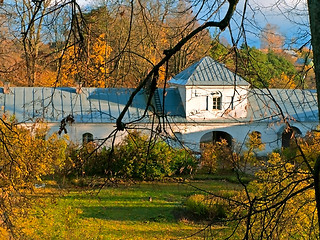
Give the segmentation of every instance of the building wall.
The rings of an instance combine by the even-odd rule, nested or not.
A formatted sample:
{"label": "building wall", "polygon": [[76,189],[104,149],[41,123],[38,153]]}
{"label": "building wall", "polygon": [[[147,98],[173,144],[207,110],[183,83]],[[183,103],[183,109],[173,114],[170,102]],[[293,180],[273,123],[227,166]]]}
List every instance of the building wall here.
{"label": "building wall", "polygon": [[[282,134],[286,126],[284,123],[269,123],[265,122],[255,123],[250,123],[246,122],[242,123],[226,123],[222,122],[218,123],[202,122],[191,122],[187,123],[179,123],[171,124],[170,128],[168,127],[167,132],[171,133],[171,137],[175,134],[184,145],[196,152],[200,152],[200,146],[201,138],[206,134],[215,131],[220,131],[230,134],[233,140],[232,144],[235,151],[245,151],[245,142],[248,138],[248,134],[253,131],[257,131],[261,133],[261,139],[264,144],[265,142],[265,150],[259,153],[261,155],[265,155],[273,151],[282,147]],[[66,129],[71,141],[77,144],[82,144],[83,134],[90,133],[93,135],[93,139],[100,142],[111,134],[115,129],[115,123],[74,123],[71,125],[67,125]],[[317,122],[306,122],[302,123],[294,122],[290,124],[301,131],[301,135],[305,136],[307,132],[317,127]],[[142,129],[145,134],[150,134],[151,124],[137,124],[133,126],[138,129]],[[50,130],[49,134],[56,133],[58,132],[60,125],[59,123],[49,123],[48,126]],[[126,134],[125,130],[117,133],[115,144],[119,143]],[[104,144],[111,146],[113,138],[111,138]],[[178,142],[171,141],[172,145],[179,146]]]}
{"label": "building wall", "polygon": [[[247,116],[247,88],[239,87],[238,86],[235,92],[234,86],[180,86],[179,89],[185,109],[187,118],[198,119],[211,119],[218,118],[222,116],[224,117],[243,118]],[[221,110],[213,109],[213,98],[221,95]]]}
{"label": "building wall", "polygon": [[[93,140],[97,141],[101,141],[107,137],[113,132],[115,128],[115,124],[113,123],[74,123],[70,125],[68,123],[66,127],[68,137],[73,143],[81,145],[83,140],[83,135],[86,133],[91,133],[93,136]],[[49,123],[48,125],[50,129],[49,134],[57,133],[59,131],[60,125],[59,123]],[[118,132],[115,144],[119,143],[125,132]],[[112,140],[112,138],[105,143],[108,144],[106,145],[111,144]],[[65,134],[64,131],[61,135],[61,136]]]}
{"label": "building wall", "polygon": [[[191,149],[196,152],[200,152],[200,142],[202,137],[206,134],[215,131],[221,131],[227,133],[232,136],[233,142],[233,147],[235,151],[241,152],[245,151],[245,143],[248,138],[248,134],[254,131],[257,131],[261,133],[261,139],[265,146],[265,150],[258,154],[265,155],[277,149],[281,149],[282,145],[282,134],[286,127],[285,123],[272,123],[262,122],[260,123],[209,123],[177,124],[174,130],[182,138],[178,139],[184,144]],[[308,131],[316,128],[317,124],[316,122],[302,123],[295,123],[291,123],[291,127],[292,126],[300,130],[304,137]]]}

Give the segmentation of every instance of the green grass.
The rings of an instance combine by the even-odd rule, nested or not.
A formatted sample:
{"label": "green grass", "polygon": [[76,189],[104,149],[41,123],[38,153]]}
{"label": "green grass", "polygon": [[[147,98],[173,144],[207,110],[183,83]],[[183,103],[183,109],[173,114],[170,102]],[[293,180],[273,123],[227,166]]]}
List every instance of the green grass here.
{"label": "green grass", "polygon": [[[191,185],[211,191],[216,191],[230,189],[237,189],[237,185],[219,181],[205,180],[207,181],[195,181],[188,183],[141,183],[130,185],[121,184],[115,187],[107,187],[102,189],[99,194],[95,191],[77,191],[73,188],[69,192],[57,197],[53,198],[45,194],[41,197],[37,197],[35,206],[28,217],[20,220],[20,226],[23,226],[23,230],[26,239],[143,239],[173,239],[186,237],[202,229],[204,225],[197,223],[193,223],[186,219],[177,218],[177,213],[188,196],[200,192],[189,185]],[[203,234],[196,235],[191,239],[203,239]],[[149,197],[152,197],[152,201],[149,201]]]}

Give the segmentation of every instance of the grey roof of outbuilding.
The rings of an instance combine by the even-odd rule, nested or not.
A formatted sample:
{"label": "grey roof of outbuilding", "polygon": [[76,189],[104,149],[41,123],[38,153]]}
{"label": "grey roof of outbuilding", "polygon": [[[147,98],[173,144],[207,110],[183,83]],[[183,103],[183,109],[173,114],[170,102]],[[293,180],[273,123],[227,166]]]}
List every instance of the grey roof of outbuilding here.
{"label": "grey roof of outbuilding", "polygon": [[308,58],[307,59],[305,58],[298,58],[295,63],[295,65],[300,65],[313,66],[313,62],[312,59]]}
{"label": "grey roof of outbuilding", "polygon": [[165,114],[170,116],[177,117],[181,117],[185,118],[186,114],[185,115],[185,111],[180,94],[177,88],[169,88],[165,89],[157,89],[158,93],[160,97],[161,105],[165,105],[164,112],[165,110]]}
{"label": "grey roof of outbuilding", "polygon": [[[77,94],[75,88],[45,88],[37,87],[33,88],[23,87],[12,87],[10,94],[4,94],[2,88],[0,88],[0,106],[2,113],[7,113],[15,116],[19,122],[32,122],[38,118],[42,118],[49,122],[59,122],[70,114],[74,116],[76,122],[81,123],[114,123],[128,100],[134,89],[116,88],[82,88],[82,94]],[[250,89],[248,97],[248,114],[246,118],[236,119],[223,116],[216,119],[201,119],[194,120],[186,118],[182,101],[177,88],[168,88],[164,94],[163,89],[158,89],[159,94],[162,106],[165,104],[164,110],[171,120],[177,122],[199,121],[200,122],[249,122],[254,121],[273,122],[278,121],[282,118],[279,109],[281,109],[285,118],[292,121],[309,122],[318,122],[318,109],[317,105],[316,92],[308,90],[276,89],[265,90],[257,89]],[[123,120],[125,123],[142,117],[145,111],[147,99],[145,92],[141,91],[136,95]],[[142,121],[149,121],[148,117],[149,111],[147,111],[147,117]],[[166,96],[164,102],[161,96]]]}
{"label": "grey roof of outbuilding", "polygon": [[273,122],[284,118],[290,121],[305,122],[319,122],[318,113],[318,107],[317,102],[316,91],[312,90],[290,89],[251,89],[248,98],[249,103],[248,108],[248,117],[246,118],[256,121],[266,121]]}
{"label": "grey roof of outbuilding", "polygon": [[249,83],[239,76],[231,71],[224,65],[218,62],[207,56],[203,58],[189,67],[172,78],[169,82],[171,84],[190,86],[224,86],[228,85],[233,86],[233,85],[242,86],[248,86]]}
{"label": "grey roof of outbuilding", "polygon": [[[59,122],[70,114],[74,116],[76,122],[81,123],[110,123],[115,122],[128,100],[134,89],[122,88],[82,88],[82,94],[77,94],[75,88],[63,87],[64,88],[26,87],[12,87],[9,94],[3,94],[3,88],[0,88],[0,105],[2,113],[14,115],[19,122],[31,122],[38,118],[42,118],[49,122]],[[147,99],[145,93],[142,91],[136,95],[123,120],[126,122],[142,117],[145,111]],[[184,112],[183,105],[176,104],[178,100],[181,104],[181,99],[177,89],[166,89],[165,113],[172,116],[179,115],[183,116]],[[159,90],[159,94],[163,94],[163,90]],[[147,117],[149,112],[147,110]]]}

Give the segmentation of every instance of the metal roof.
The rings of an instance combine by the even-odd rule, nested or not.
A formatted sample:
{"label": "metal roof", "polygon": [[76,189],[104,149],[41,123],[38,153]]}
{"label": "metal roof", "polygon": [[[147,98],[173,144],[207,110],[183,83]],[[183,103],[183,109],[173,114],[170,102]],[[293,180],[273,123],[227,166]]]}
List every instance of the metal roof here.
{"label": "metal roof", "polygon": [[180,117],[184,117],[186,116],[185,111],[180,94],[177,88],[168,88],[166,89],[158,89],[158,92],[160,97],[161,105],[165,104],[165,114],[171,116]]}
{"label": "metal roof", "polygon": [[307,59],[305,58],[298,58],[295,63],[295,65],[300,65],[313,66],[313,62],[312,59],[308,58]]}
{"label": "metal roof", "polygon": [[[12,87],[9,94],[4,94],[2,88],[0,88],[0,108],[2,112],[15,116],[19,122],[32,122],[38,118],[42,118],[49,122],[59,122],[70,114],[74,116],[75,121],[79,123],[114,123],[127,102],[134,89],[116,88],[82,88],[82,94],[77,94],[75,88],[70,88]],[[274,122],[282,119],[279,108],[283,112],[283,116],[288,120],[306,122],[318,122],[318,109],[316,96],[316,92],[311,90],[287,89],[250,89],[248,95],[248,105],[247,109],[248,113],[246,118],[236,119],[223,116],[215,119],[197,119],[196,121],[203,122],[242,122],[261,121]],[[164,110],[171,120],[177,122],[182,122],[195,121],[186,118],[182,101],[179,92],[176,88],[169,88],[164,92],[163,88],[158,90],[162,106],[165,105]],[[123,121],[128,122],[142,117],[145,111],[147,99],[145,92],[141,91],[136,95],[123,120]],[[142,121],[149,121],[148,117]],[[166,96],[164,102],[162,96]],[[147,110],[147,117],[149,113]]]}
{"label": "metal roof", "polygon": [[293,121],[306,122],[315,122],[319,121],[318,114],[318,108],[317,101],[316,92],[312,90],[290,89],[251,89],[248,96],[248,118],[257,121],[276,121],[283,118]]}
{"label": "metal roof", "polygon": [[[59,122],[70,114],[73,115],[76,122],[85,123],[110,123],[115,122],[128,100],[134,89],[124,88],[82,88],[82,94],[76,94],[76,89],[67,87],[59,88],[33,87],[10,87],[10,94],[4,94],[3,88],[0,88],[0,105],[2,113],[6,113],[10,115],[14,115],[19,122],[31,122],[38,118],[42,118],[49,122]],[[179,93],[177,89],[166,89],[165,113],[172,116],[185,115],[183,107]],[[147,99],[145,92],[141,91],[136,95],[123,120],[127,122],[142,117],[145,111]],[[159,93],[163,96],[163,89],[159,89]],[[161,103],[163,106],[163,99]]]}
{"label": "metal roof", "polygon": [[[75,88],[45,88],[37,87],[33,88],[23,87],[12,87],[9,94],[0,94],[0,105],[3,112],[16,116],[17,120],[21,122],[25,122],[32,121],[36,118],[42,118],[49,122],[58,122],[70,114],[74,116],[76,122],[91,123],[96,123],[115,122],[133,90],[134,89],[109,89],[87,88],[82,88],[82,94],[77,94]],[[124,119],[127,120],[142,116],[145,108],[145,97],[143,93],[139,93],[135,98]]]}
{"label": "metal roof", "polygon": [[232,86],[236,85],[241,86],[249,86],[249,83],[239,76],[231,71],[222,64],[218,62],[207,56],[203,58],[175,76],[168,83],[179,85],[192,86],[196,85],[201,86],[224,86],[228,85]]}

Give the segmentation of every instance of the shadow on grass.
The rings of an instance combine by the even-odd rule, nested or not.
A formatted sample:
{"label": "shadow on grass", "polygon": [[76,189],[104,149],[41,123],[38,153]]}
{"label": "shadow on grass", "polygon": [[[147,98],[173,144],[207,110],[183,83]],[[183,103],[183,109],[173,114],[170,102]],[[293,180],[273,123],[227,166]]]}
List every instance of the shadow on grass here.
{"label": "shadow on grass", "polygon": [[125,195],[110,195],[110,196],[103,194],[105,195],[93,193],[86,193],[84,192],[77,195],[71,195],[63,196],[62,199],[69,200],[82,200],[87,201],[94,200],[98,200],[102,202],[107,201],[105,202],[116,201],[139,201],[146,200],[148,199],[148,195],[145,194],[145,196],[129,196],[129,194]]}
{"label": "shadow on grass", "polygon": [[85,218],[96,218],[105,220],[124,221],[133,221],[154,222],[177,222],[173,214],[173,207],[149,206],[128,207],[122,206],[107,207],[97,206],[93,206],[91,207],[83,207],[81,208],[83,212],[81,216]]}
{"label": "shadow on grass", "polygon": [[[79,195],[71,196],[64,196],[60,198],[66,200],[72,204],[75,200],[82,205],[88,206],[94,202],[97,202],[101,206],[107,207],[114,206],[116,207],[124,205],[128,205],[131,207],[139,207],[137,206],[145,207],[149,207],[149,205],[153,207],[166,206],[166,207],[170,206],[175,206],[181,203],[182,199],[185,199],[185,197],[178,197],[174,195],[160,196],[156,196],[145,194],[142,196],[119,195],[115,196],[98,195],[84,194]],[[153,202],[149,202],[149,197],[152,197]],[[186,197],[190,195],[189,193]]]}

